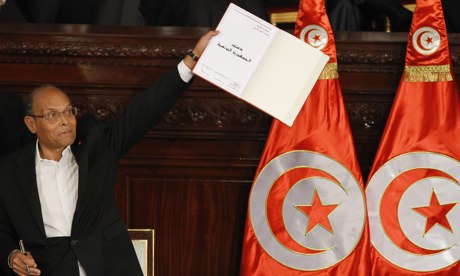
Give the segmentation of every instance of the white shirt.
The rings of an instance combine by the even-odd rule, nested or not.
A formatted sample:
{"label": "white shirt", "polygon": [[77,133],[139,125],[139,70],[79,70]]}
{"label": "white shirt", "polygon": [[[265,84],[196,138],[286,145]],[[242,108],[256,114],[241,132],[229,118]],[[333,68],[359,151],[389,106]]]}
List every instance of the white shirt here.
{"label": "white shirt", "polygon": [[[78,165],[71,150],[70,146],[65,148],[59,161],[49,160],[41,158],[38,147],[38,140],[36,146],[36,156],[35,160],[37,185],[40,201],[43,220],[47,238],[65,236],[71,237],[72,222],[78,197]],[[78,263],[80,276],[87,276],[80,263]]]}
{"label": "white shirt", "polygon": [[63,151],[60,161],[49,160],[41,158],[39,153],[37,141],[36,158],[36,171],[38,192],[40,197],[41,209],[47,237],[71,236],[71,232],[72,222],[78,196],[78,166],[76,162],[69,146]]}
{"label": "white shirt", "polygon": [[183,60],[178,64],[177,68],[179,72],[179,74],[182,80],[187,83],[191,80],[193,76],[194,76],[192,71],[186,66]]}

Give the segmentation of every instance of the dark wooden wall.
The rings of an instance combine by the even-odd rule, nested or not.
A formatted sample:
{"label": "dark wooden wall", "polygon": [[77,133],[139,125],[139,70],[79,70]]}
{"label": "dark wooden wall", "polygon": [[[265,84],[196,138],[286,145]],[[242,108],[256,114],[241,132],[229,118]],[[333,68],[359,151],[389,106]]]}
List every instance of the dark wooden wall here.
{"label": "dark wooden wall", "polygon": [[[148,133],[122,160],[118,171],[116,196],[120,213],[130,228],[155,228],[155,275],[238,275],[246,215],[247,202],[252,182],[271,122],[271,118],[241,101],[197,78],[191,87],[159,124]],[[129,101],[133,96],[175,66],[206,30],[198,28],[104,27],[74,25],[4,24],[0,25],[0,93],[14,93],[22,96],[41,83],[53,83],[68,91],[76,106],[84,112],[96,113],[106,120],[112,119]],[[361,167],[366,178],[398,86],[403,67],[407,33],[336,33],[340,79]],[[460,51],[460,36],[450,36],[451,51],[455,67],[458,70]]]}

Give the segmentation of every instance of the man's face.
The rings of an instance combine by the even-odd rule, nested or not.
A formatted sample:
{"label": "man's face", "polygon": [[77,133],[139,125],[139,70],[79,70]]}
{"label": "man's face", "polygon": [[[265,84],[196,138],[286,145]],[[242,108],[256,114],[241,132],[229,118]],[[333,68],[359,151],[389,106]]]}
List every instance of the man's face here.
{"label": "man's face", "polygon": [[[44,118],[26,116],[25,121],[27,126],[32,133],[36,134],[42,151],[61,151],[73,143],[76,137],[76,120],[75,116],[65,116],[62,113],[56,121],[51,121]],[[43,116],[44,115],[51,111],[56,111],[61,112],[72,107],[69,99],[65,93],[55,88],[50,87],[39,91],[34,97],[33,102],[33,115]]]}

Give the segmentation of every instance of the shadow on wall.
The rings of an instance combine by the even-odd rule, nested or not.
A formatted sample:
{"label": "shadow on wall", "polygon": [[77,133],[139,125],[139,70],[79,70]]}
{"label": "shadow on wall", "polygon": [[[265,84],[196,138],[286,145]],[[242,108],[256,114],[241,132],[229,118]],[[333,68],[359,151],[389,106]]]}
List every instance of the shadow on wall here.
{"label": "shadow on wall", "polygon": [[4,93],[0,93],[0,157],[1,157],[10,153],[34,139],[34,137],[27,128],[24,123],[24,108],[22,98],[17,95]]}

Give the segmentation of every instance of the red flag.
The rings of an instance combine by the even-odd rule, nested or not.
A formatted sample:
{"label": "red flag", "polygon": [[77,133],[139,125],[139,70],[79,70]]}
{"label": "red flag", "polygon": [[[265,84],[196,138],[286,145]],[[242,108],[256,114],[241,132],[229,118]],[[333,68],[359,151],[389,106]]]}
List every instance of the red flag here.
{"label": "red flag", "polygon": [[457,140],[460,135],[460,101],[456,85],[453,80],[447,34],[440,0],[417,0],[407,46],[405,69],[374,162],[366,190],[372,249],[372,275],[460,275],[460,207],[460,147]]}
{"label": "red flag", "polygon": [[362,177],[356,157],[354,145],[338,79],[335,43],[323,0],[301,1],[295,31],[295,35],[329,55],[330,59],[291,128],[276,120],[272,124],[251,191],[245,234],[241,267],[241,275],[296,275],[300,274],[355,275],[368,275],[370,271],[369,244]]}

